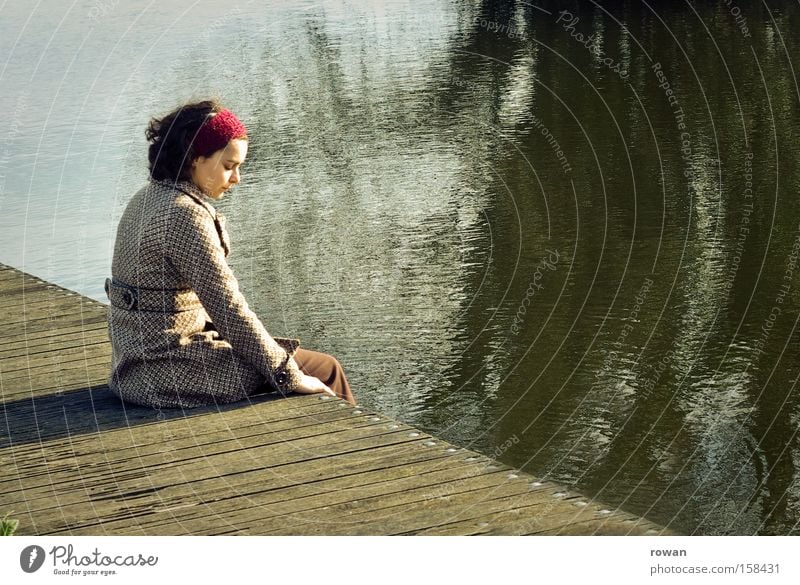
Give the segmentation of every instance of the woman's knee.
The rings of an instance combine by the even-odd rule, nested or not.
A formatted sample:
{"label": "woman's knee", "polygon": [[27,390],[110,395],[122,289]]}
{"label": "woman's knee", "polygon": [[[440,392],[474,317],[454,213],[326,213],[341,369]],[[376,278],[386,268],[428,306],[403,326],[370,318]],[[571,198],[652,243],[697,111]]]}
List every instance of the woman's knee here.
{"label": "woman's knee", "polygon": [[310,350],[298,350],[297,354],[295,357],[299,367],[307,374],[322,378],[343,372],[343,368],[336,358],[329,354]]}

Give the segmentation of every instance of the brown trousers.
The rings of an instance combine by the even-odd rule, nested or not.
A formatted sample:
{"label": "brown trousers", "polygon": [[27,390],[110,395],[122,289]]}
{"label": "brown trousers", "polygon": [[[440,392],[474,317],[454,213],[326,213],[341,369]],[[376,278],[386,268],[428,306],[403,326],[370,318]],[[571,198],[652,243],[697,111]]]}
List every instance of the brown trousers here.
{"label": "brown trousers", "polygon": [[302,348],[298,348],[293,356],[299,367],[305,374],[319,378],[324,383],[338,396],[356,406],[356,401],[352,393],[344,371],[337,359],[328,354]]}

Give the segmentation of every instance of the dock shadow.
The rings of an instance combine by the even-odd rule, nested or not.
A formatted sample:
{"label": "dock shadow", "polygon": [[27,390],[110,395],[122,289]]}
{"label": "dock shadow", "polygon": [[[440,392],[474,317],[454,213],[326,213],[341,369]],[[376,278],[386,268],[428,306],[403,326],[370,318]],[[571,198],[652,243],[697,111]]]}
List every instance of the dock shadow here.
{"label": "dock shadow", "polygon": [[27,444],[53,440],[109,430],[156,423],[169,420],[199,416],[211,413],[228,411],[283,398],[277,394],[260,394],[239,402],[186,409],[176,408],[158,409],[134,405],[123,401],[106,386],[102,385],[8,402],[0,403],[0,449]]}

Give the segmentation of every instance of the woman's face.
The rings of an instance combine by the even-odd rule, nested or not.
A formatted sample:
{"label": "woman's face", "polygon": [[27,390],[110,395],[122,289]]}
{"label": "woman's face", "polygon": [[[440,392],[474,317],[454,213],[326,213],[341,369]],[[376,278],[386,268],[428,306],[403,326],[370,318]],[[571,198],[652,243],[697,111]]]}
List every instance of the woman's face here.
{"label": "woman's face", "polygon": [[230,141],[226,147],[211,154],[207,157],[199,156],[193,161],[191,173],[192,180],[205,194],[214,199],[220,199],[225,191],[240,181],[239,168],[246,158],[248,146],[248,142],[243,139],[235,139]]}

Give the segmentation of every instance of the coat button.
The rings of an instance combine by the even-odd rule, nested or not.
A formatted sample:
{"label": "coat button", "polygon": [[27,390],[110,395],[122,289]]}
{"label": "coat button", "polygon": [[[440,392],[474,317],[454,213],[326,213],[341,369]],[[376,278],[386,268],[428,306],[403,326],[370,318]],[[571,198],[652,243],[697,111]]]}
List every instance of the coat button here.
{"label": "coat button", "polygon": [[134,301],[135,301],[133,293],[129,290],[125,290],[122,295],[123,301],[128,309],[132,309],[134,305]]}

